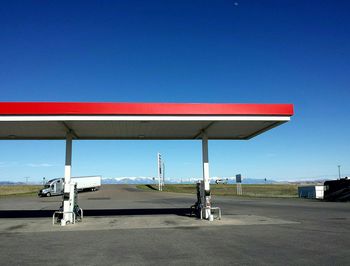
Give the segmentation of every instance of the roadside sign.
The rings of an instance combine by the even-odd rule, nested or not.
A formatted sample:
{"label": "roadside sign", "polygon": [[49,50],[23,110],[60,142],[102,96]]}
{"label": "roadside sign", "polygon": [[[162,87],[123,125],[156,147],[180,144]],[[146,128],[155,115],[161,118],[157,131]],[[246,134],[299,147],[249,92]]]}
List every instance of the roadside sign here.
{"label": "roadside sign", "polygon": [[241,174],[237,174],[236,177],[236,183],[241,183],[242,181]]}

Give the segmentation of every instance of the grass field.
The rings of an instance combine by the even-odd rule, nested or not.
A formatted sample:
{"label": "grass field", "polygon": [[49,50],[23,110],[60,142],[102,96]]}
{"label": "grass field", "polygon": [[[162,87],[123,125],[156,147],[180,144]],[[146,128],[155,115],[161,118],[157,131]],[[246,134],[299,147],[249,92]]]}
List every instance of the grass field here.
{"label": "grass field", "polygon": [[[247,184],[242,186],[243,196],[237,196],[237,190],[236,185],[231,185],[215,184],[211,186],[211,191],[212,195],[222,196],[251,197],[274,197],[283,198],[287,197],[290,198],[294,197],[298,197],[297,190],[298,186],[290,184],[271,184],[255,185]],[[187,193],[196,194],[196,184],[171,184],[164,187],[163,191],[168,192]],[[157,190],[157,185],[138,185],[137,188],[144,190]]]}
{"label": "grass field", "polygon": [[[276,184],[252,185],[248,184],[246,185],[242,185],[243,197],[280,197],[278,198],[287,197],[289,198],[298,196],[297,191],[297,185],[287,184]],[[7,186],[0,186],[0,196],[23,195],[35,195],[39,190],[43,186],[31,185],[11,185]],[[212,195],[223,196],[231,196],[242,197],[237,195],[237,190],[236,185],[226,185],[218,184],[220,185],[213,184],[215,185],[211,185],[211,191]],[[192,194],[196,193],[196,184],[172,184],[170,185],[166,185],[163,190],[165,192],[188,193]],[[152,191],[157,190],[157,185],[136,185],[139,189]]]}
{"label": "grass field", "polygon": [[42,186],[34,185],[8,185],[4,186],[0,186],[0,197],[4,196],[19,195],[33,195],[37,194],[37,193]]}

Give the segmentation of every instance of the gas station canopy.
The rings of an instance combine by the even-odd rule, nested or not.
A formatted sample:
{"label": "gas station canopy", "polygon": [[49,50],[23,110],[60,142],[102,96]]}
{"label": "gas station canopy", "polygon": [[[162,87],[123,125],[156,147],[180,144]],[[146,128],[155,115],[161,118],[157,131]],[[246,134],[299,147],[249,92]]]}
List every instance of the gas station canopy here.
{"label": "gas station canopy", "polygon": [[249,139],[272,128],[288,121],[293,114],[293,105],[289,104],[205,104],[183,103],[99,103],[29,102],[2,102],[0,106],[0,139],[6,140],[23,139],[64,139],[66,143],[63,208],[56,213],[62,214],[61,225],[74,224],[77,216],[82,216],[82,212],[77,203],[77,194],[76,184],[71,181],[72,155],[72,145],[73,139],[154,139],[178,140],[185,139],[202,139],[202,156],[203,178],[197,194],[197,203],[194,205],[201,218],[211,220],[213,210],[219,208],[211,206],[208,146],[208,139]]}
{"label": "gas station canopy", "polygon": [[235,139],[242,140],[249,139],[270,129],[289,121],[293,113],[293,104],[210,104],[188,103],[96,103],[50,102],[1,102],[0,107],[0,139],[65,139],[69,131],[75,139],[129,139],[166,140],[199,139],[204,131],[209,139]]}

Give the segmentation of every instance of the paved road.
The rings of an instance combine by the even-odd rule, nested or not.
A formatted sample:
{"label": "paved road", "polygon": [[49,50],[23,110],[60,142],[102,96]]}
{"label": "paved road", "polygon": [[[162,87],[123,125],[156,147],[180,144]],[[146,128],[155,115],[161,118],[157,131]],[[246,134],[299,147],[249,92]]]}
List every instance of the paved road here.
{"label": "paved road", "polygon": [[[63,229],[58,226],[49,228],[50,218],[46,214],[59,207],[61,198],[12,197],[0,198],[0,265],[158,265],[162,264],[209,265],[349,265],[350,257],[350,203],[334,203],[292,199],[247,199],[224,197],[213,198],[214,203],[222,208],[224,216],[222,221],[218,221],[209,226],[207,222],[180,215],[175,210],[182,210],[194,203],[194,195],[139,191],[133,186],[118,186],[110,185],[97,192],[79,194],[79,203],[82,208],[90,211],[93,216],[88,217],[82,224],[68,226]],[[38,218],[32,218],[33,214],[40,214]],[[153,213],[143,212],[154,209]],[[162,209],[168,210],[162,214]],[[3,218],[12,216],[18,218]]]}

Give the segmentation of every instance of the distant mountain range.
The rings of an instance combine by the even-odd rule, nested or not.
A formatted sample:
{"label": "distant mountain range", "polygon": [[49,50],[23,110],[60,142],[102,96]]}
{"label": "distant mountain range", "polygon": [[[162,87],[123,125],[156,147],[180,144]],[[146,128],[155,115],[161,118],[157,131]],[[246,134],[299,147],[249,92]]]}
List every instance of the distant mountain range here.
{"label": "distant mountain range", "polygon": [[[144,177],[124,177],[106,178],[102,178],[102,184],[157,184],[159,179],[155,178],[149,177]],[[285,183],[298,184],[306,184],[323,183],[326,179],[322,179],[302,181],[283,181],[267,180],[263,179],[247,178],[242,178],[242,184],[281,184]],[[196,178],[166,178],[165,181],[166,184],[192,184],[203,179],[200,177]],[[24,182],[0,181],[0,185],[26,185],[26,183]],[[227,179],[229,184],[235,184],[236,182],[235,177],[221,178],[223,179]],[[219,177],[212,177],[210,183],[214,184]],[[31,182],[27,184],[34,185],[42,185],[42,182]]]}
{"label": "distant mountain range", "polygon": [[[157,178],[153,179],[152,177],[119,177],[115,178],[102,178],[102,183],[105,184],[150,184],[157,183],[158,179]],[[202,180],[202,178],[179,178],[181,179],[175,178],[166,178],[164,183],[171,184],[190,184],[195,183],[200,180]],[[246,178],[242,180],[243,185],[244,184],[270,184],[279,183],[279,182],[272,180],[256,179],[250,178]],[[227,178],[229,184],[235,184],[236,182],[235,178]],[[210,183],[215,183],[216,178],[212,178]]]}
{"label": "distant mountain range", "polygon": [[4,181],[0,181],[0,185],[24,185],[27,183],[21,182],[16,182]]}
{"label": "distant mountain range", "polygon": [[[151,177],[118,177],[114,178],[102,178],[102,184],[152,184],[158,182],[158,180],[156,180]],[[180,180],[170,179],[166,179],[166,183],[172,184],[176,184],[180,183]]]}

